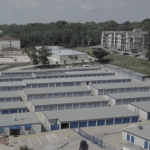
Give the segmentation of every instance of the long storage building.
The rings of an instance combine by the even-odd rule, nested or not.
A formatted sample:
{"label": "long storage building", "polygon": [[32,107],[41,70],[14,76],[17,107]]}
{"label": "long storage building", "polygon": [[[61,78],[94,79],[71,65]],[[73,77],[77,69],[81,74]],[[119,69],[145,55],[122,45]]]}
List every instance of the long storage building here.
{"label": "long storage building", "polygon": [[136,94],[134,93],[130,93],[126,94],[128,93],[113,94],[109,94],[105,95],[106,99],[108,99],[111,104],[116,105],[121,105],[130,103],[135,102],[142,102],[149,101],[150,99],[150,92],[137,92]]}
{"label": "long storage building", "polygon": [[56,98],[72,97],[87,96],[91,96],[91,90],[90,90],[87,88],[83,86],[78,86],[80,87],[75,87],[69,88],[71,87],[66,87],[50,88],[41,88],[35,89],[37,88],[29,89],[25,89],[21,90],[23,91],[24,98],[28,101],[34,99],[39,99]]}
{"label": "long storage building", "polygon": [[78,109],[89,108],[100,107],[104,107],[108,106],[108,100],[104,99],[103,97],[97,96],[87,96],[85,97],[77,97],[65,98],[45,99],[35,99],[30,101],[30,103],[31,107],[34,112],[47,111],[61,110],[72,109]]}
{"label": "long storage building", "polygon": [[148,84],[143,83],[129,82],[130,83],[125,83],[117,84],[119,83],[105,84],[104,85],[98,84],[91,84],[87,87],[94,92],[93,93],[93,94],[98,95],[103,95],[117,93],[123,93],[138,92],[146,92],[150,91],[150,85]]}
{"label": "long storage building", "polygon": [[50,130],[55,130],[67,128],[80,128],[85,127],[98,126],[111,125],[118,124],[131,123],[138,122],[139,120],[139,115],[129,110],[124,107],[120,106],[115,106],[113,107],[104,107],[96,108],[78,109],[65,110],[49,111],[43,111],[43,119],[44,119],[47,126]]}

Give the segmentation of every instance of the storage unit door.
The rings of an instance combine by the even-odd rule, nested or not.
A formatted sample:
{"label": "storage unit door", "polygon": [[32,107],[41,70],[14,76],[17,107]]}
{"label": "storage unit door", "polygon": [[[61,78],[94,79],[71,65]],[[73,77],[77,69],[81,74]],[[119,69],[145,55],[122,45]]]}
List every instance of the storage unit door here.
{"label": "storage unit door", "polygon": [[121,105],[122,104],[122,100],[116,100],[116,105]]}
{"label": "storage unit door", "polygon": [[118,89],[112,89],[111,91],[112,95],[114,93],[118,93]]}
{"label": "storage unit door", "polygon": [[36,106],[35,108],[35,112],[41,112],[42,110],[42,106]]}
{"label": "storage unit door", "polygon": [[66,93],[61,93],[60,97],[62,97],[60,98],[66,97]]}
{"label": "storage unit door", "polygon": [[129,99],[129,101],[130,103],[135,102],[135,99]]}
{"label": "storage unit door", "polygon": [[41,99],[41,95],[40,94],[36,94],[35,96],[34,94],[34,99]]}
{"label": "storage unit door", "polygon": [[150,120],[150,113],[148,113],[148,118],[146,119]]}
{"label": "storage unit door", "polygon": [[131,136],[131,142],[134,143],[134,136]]}
{"label": "storage unit door", "polygon": [[37,88],[37,84],[32,84],[32,88]]}
{"label": "storage unit door", "polygon": [[44,89],[45,88],[48,87],[48,84],[43,84]]}
{"label": "storage unit door", "polygon": [[119,92],[117,93],[124,93],[125,91],[125,89],[119,89]]}
{"label": "storage unit door", "polygon": [[96,121],[89,121],[89,122],[88,126],[91,127],[92,126],[96,126]]}
{"label": "storage unit door", "polygon": [[51,111],[56,110],[57,110],[57,105],[51,105],[50,108]]}
{"label": "storage unit door", "polygon": [[78,122],[71,122],[70,124],[70,128],[78,128]]}
{"label": "storage unit door", "polygon": [[126,93],[130,93],[132,89],[130,88],[126,88]]}
{"label": "storage unit door", "polygon": [[86,92],[86,96],[91,96],[91,92]]}
{"label": "storage unit door", "polygon": [[83,121],[85,122],[79,122],[79,127],[87,127],[87,121]]}
{"label": "storage unit door", "polygon": [[138,88],[132,88],[132,92],[138,92]]}
{"label": "storage unit door", "polygon": [[56,87],[61,87],[61,83],[56,83]]}
{"label": "storage unit door", "polygon": [[71,93],[67,93],[67,97],[72,97],[73,94]]}
{"label": "storage unit door", "polygon": [[58,105],[58,110],[64,110],[64,105],[62,104],[63,105]]}
{"label": "storage unit door", "polygon": [[139,88],[139,92],[144,92],[145,89],[143,88]]}
{"label": "storage unit door", "polygon": [[48,98],[53,98],[53,94],[48,94]]}
{"label": "storage unit door", "polygon": [[43,84],[38,84],[38,88],[43,88]]}
{"label": "storage unit door", "polygon": [[132,123],[137,122],[138,122],[138,117],[132,117],[131,120]]}
{"label": "storage unit door", "polygon": [[2,98],[0,99],[0,103],[2,103],[6,101],[4,100],[6,99]]}
{"label": "storage unit door", "polygon": [[80,96],[85,96],[85,92],[80,92]]}
{"label": "storage unit door", "polygon": [[115,124],[122,124],[122,118],[117,118],[119,119],[115,119]]}
{"label": "storage unit door", "polygon": [[96,102],[95,105],[95,107],[101,107],[101,102]]}
{"label": "storage unit door", "polygon": [[51,129],[52,131],[55,130],[59,130],[59,124],[54,124],[56,125],[51,125]]}
{"label": "storage unit door", "polygon": [[88,108],[93,108],[94,106],[94,102],[90,102],[89,104],[88,102]]}
{"label": "storage unit door", "polygon": [[104,95],[109,94],[111,94],[111,90],[104,90]]}
{"label": "storage unit door", "polygon": [[131,135],[127,134],[127,141],[130,141],[130,136]]}
{"label": "storage unit door", "polygon": [[142,102],[143,100],[143,102],[148,101],[148,98],[143,98]]}
{"label": "storage unit door", "polygon": [[45,94],[41,94],[41,99],[46,99],[47,97],[47,95]]}
{"label": "storage unit door", "polygon": [[79,103],[77,104],[73,104],[73,109],[79,109]]}
{"label": "storage unit door", "polygon": [[113,119],[107,119],[106,121],[106,125],[113,125]]}
{"label": "storage unit door", "polygon": [[87,103],[80,103],[80,108],[86,108],[87,107]]}
{"label": "storage unit door", "polygon": [[66,109],[72,109],[72,104],[66,104]]}
{"label": "storage unit door", "polygon": [[43,111],[49,111],[50,110],[50,106],[43,106]]}
{"label": "storage unit door", "polygon": [[8,87],[8,91],[13,91],[13,87]]}
{"label": "storage unit door", "polygon": [[129,102],[129,100],[127,99],[123,99],[122,105],[123,104],[128,104]]}
{"label": "storage unit door", "polygon": [[69,86],[74,86],[74,84],[75,83],[71,82],[70,81]]}
{"label": "storage unit door", "polygon": [[12,114],[17,113],[17,109],[12,109],[14,110],[10,110],[10,114]]}
{"label": "storage unit door", "polygon": [[60,96],[60,94],[56,93],[58,94],[54,94],[54,98],[59,98]]}
{"label": "storage unit door", "polygon": [[3,86],[2,91],[8,91],[7,87],[4,87]]}
{"label": "storage unit door", "polygon": [[63,83],[63,86],[68,86],[68,83]]}
{"label": "storage unit door", "polygon": [[[146,149],[148,149],[148,142],[146,140],[144,144],[144,149],[148,150]],[[150,148],[149,147],[149,149],[150,149]]]}
{"label": "storage unit door", "polygon": [[97,126],[101,126],[105,125],[105,120],[98,120],[97,122]]}
{"label": "storage unit door", "polygon": [[74,94],[73,92],[73,97],[78,97],[79,96],[79,92],[75,92]]}
{"label": "storage unit door", "polygon": [[103,90],[98,90],[98,95],[103,95]]}
{"label": "storage unit door", "polygon": [[121,80],[117,80],[117,83],[121,83]]}
{"label": "storage unit door", "polygon": [[102,102],[102,107],[104,107],[108,106],[108,102]]}
{"label": "storage unit door", "polygon": [[12,102],[12,98],[6,98],[6,102]]}
{"label": "storage unit door", "polygon": [[55,87],[55,83],[51,83],[50,85],[49,83],[49,87]]}
{"label": "storage unit door", "polygon": [[9,110],[2,110],[2,114],[9,114]]}
{"label": "storage unit door", "polygon": [[145,91],[149,91],[149,87],[147,87],[146,86]]}
{"label": "storage unit door", "polygon": [[140,98],[136,98],[136,102],[141,102],[143,100]]}
{"label": "storage unit door", "polygon": [[130,123],[130,118],[123,118],[123,123]]}
{"label": "storage unit door", "polygon": [[33,95],[28,95],[27,98],[27,100],[29,100],[33,99]]}
{"label": "storage unit door", "polygon": [[18,97],[14,98],[13,97],[13,102],[17,102],[20,101],[20,98]]}
{"label": "storage unit door", "polygon": [[81,86],[81,82],[76,82],[76,84],[75,82],[76,86]]}

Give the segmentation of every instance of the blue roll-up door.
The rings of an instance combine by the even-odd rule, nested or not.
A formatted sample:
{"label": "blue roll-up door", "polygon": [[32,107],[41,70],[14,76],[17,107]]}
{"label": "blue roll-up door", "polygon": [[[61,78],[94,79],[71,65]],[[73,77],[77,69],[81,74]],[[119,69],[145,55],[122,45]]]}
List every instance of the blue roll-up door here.
{"label": "blue roll-up door", "polygon": [[122,124],[122,118],[118,118],[120,119],[115,119],[115,124]]}
{"label": "blue roll-up door", "polygon": [[113,125],[113,119],[107,119],[106,121],[106,125]]}
{"label": "blue roll-up door", "polygon": [[30,128],[31,128],[31,124],[25,124],[24,127],[25,129]]}
{"label": "blue roll-up door", "polygon": [[130,123],[130,118],[123,118],[123,123]]}
{"label": "blue roll-up door", "polygon": [[78,128],[78,122],[71,122],[70,124],[70,128]]}
{"label": "blue roll-up door", "polygon": [[148,142],[146,140],[144,144],[144,149],[148,149]]}
{"label": "blue roll-up door", "polygon": [[9,114],[9,110],[2,110],[2,114]]}
{"label": "blue roll-up door", "polygon": [[134,136],[131,136],[131,142],[134,143]]}
{"label": "blue roll-up door", "polygon": [[138,122],[138,117],[132,117],[131,121],[132,123],[137,122]]}
{"label": "blue roll-up door", "polygon": [[79,122],[79,127],[87,127],[87,121],[83,121],[85,122]]}
{"label": "blue roll-up door", "polygon": [[59,130],[59,124],[54,124],[56,125],[51,125],[51,130]]}
{"label": "blue roll-up door", "polygon": [[0,127],[0,131],[3,131],[3,127]]}
{"label": "blue roll-up door", "polygon": [[97,126],[101,126],[105,125],[105,120],[98,120],[97,122]]}
{"label": "blue roll-up door", "polygon": [[23,113],[27,112],[26,111],[26,109],[23,109]]}
{"label": "blue roll-up door", "polygon": [[10,126],[9,129],[11,130],[16,129],[20,129],[22,127],[19,125],[15,125],[17,126]]}
{"label": "blue roll-up door", "polygon": [[89,127],[94,126],[96,126],[96,121],[89,121],[89,126],[88,124]]}
{"label": "blue roll-up door", "polygon": [[15,110],[10,110],[10,114],[15,113],[17,113],[17,109],[13,109]]}
{"label": "blue roll-up door", "polygon": [[150,113],[148,113],[148,120],[150,120]]}
{"label": "blue roll-up door", "polygon": [[127,134],[127,141],[130,141],[130,136],[131,135]]}

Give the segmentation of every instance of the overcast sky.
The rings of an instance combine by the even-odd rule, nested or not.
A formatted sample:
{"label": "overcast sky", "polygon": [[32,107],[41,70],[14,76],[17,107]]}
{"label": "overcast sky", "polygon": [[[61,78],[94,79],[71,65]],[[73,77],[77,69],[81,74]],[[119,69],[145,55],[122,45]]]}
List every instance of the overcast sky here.
{"label": "overcast sky", "polygon": [[24,24],[31,23],[40,22],[44,23],[55,22],[59,20],[65,20],[69,22],[87,22],[93,21],[98,22],[102,22],[110,20],[114,20],[118,22],[118,23],[122,23],[126,21],[130,21],[132,22],[137,21],[141,21],[147,18],[150,18],[150,0],[0,0],[0,24],[10,24],[14,23],[19,24]]}

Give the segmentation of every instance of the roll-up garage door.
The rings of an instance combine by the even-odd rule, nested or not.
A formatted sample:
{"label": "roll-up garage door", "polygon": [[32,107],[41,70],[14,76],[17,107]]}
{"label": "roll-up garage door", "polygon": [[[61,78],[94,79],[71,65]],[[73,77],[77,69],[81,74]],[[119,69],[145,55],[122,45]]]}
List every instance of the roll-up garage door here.
{"label": "roll-up garage door", "polygon": [[33,95],[28,95],[27,98],[27,100],[29,100],[33,99]]}
{"label": "roll-up garage door", "polygon": [[66,109],[72,109],[72,104],[66,104]]}
{"label": "roll-up garage door", "polygon": [[26,85],[26,88],[31,88],[31,85]]}
{"label": "roll-up garage door", "polygon": [[55,130],[59,130],[59,124],[54,124],[56,125],[51,125],[51,129],[52,131]]}
{"label": "roll-up garage door", "polygon": [[108,80],[107,83],[112,83],[112,81],[110,80]]}
{"label": "roll-up garage door", "polygon": [[32,88],[37,88],[37,84],[32,84]]}
{"label": "roll-up garage door", "polygon": [[76,82],[76,84],[75,82],[76,86],[81,86],[81,82]]}
{"label": "roll-up garage door", "polygon": [[145,91],[149,91],[149,87],[147,87],[146,86]]}
{"label": "roll-up garage door", "polygon": [[13,87],[8,87],[8,91],[13,91]]}
{"label": "roll-up garage door", "polygon": [[48,94],[48,98],[53,98],[53,94]]}
{"label": "roll-up garage door", "polygon": [[89,121],[89,122],[88,126],[91,127],[92,126],[96,126],[96,121]]}
{"label": "roll-up garage door", "polygon": [[119,89],[119,92],[117,93],[124,93],[125,91],[125,89]]}
{"label": "roll-up garage door", "polygon": [[79,92],[75,92],[74,94],[73,92],[73,97],[78,97],[79,96]]}
{"label": "roll-up garage door", "polygon": [[132,88],[132,92],[138,92],[138,88]]}
{"label": "roll-up garage door", "polygon": [[61,83],[56,83],[56,87],[61,87]]}
{"label": "roll-up garage door", "polygon": [[7,87],[2,87],[2,91],[8,91]]}
{"label": "roll-up garage door", "polygon": [[85,122],[79,122],[79,127],[87,127],[87,121],[83,121]]}
{"label": "roll-up garage door", "polygon": [[70,81],[69,86],[74,86],[74,84],[75,83],[71,82]]}
{"label": "roll-up garage door", "polygon": [[43,86],[43,84],[38,84],[38,88],[42,88]]}
{"label": "roll-up garage door", "polygon": [[79,109],[79,103],[75,104],[73,104],[73,109]]}
{"label": "roll-up garage door", "polygon": [[83,77],[83,75],[79,75],[79,77]]}
{"label": "roll-up garage door", "polygon": [[137,122],[138,122],[138,117],[132,117],[131,120],[132,123]]}
{"label": "roll-up garage door", "polygon": [[108,102],[102,102],[102,107],[104,107],[108,106]]}
{"label": "roll-up garage door", "polygon": [[10,110],[10,114],[12,114],[17,113],[17,109],[12,109],[14,110]]}
{"label": "roll-up garage door", "polygon": [[103,90],[99,90],[98,93],[98,95],[103,95]]}
{"label": "roll-up garage door", "polygon": [[141,102],[143,100],[140,98],[136,98],[136,102]]}
{"label": "roll-up garage door", "polygon": [[111,94],[111,90],[104,90],[104,95],[107,94]]}
{"label": "roll-up garage door", "polygon": [[80,106],[80,108],[86,108],[87,104],[88,103],[81,103]]}
{"label": "roll-up garage door", "polygon": [[71,122],[70,124],[70,128],[78,128],[78,122]]}
{"label": "roll-up garage door", "polygon": [[112,95],[114,93],[118,93],[118,89],[112,89],[111,91]]}
{"label": "roll-up garage door", "polygon": [[36,106],[35,108],[35,112],[39,112],[42,111],[42,106]]}
{"label": "roll-up garage door", "polygon": [[116,105],[121,105],[122,104],[122,100],[116,100]]}
{"label": "roll-up garage door", "polygon": [[68,83],[63,83],[63,86],[68,86]]}
{"label": "roll-up garage door", "polygon": [[107,119],[106,121],[106,125],[113,125],[113,119]]}
{"label": "roll-up garage door", "polygon": [[126,81],[127,80],[122,80],[122,83],[125,83]]}
{"label": "roll-up garage door", "polygon": [[2,110],[2,114],[9,114],[9,110]]}
{"label": "roll-up garage door", "polygon": [[42,79],[46,79],[48,77],[44,76],[43,75]]}
{"label": "roll-up garage door", "polygon": [[126,88],[126,93],[130,93],[132,89],[130,88]]}
{"label": "roll-up garage door", "polygon": [[12,98],[6,98],[6,102],[12,102]]}
{"label": "roll-up garage door", "polygon": [[54,78],[58,78],[58,76],[54,76]]}
{"label": "roll-up garage door", "polygon": [[143,88],[139,88],[139,92],[144,92],[145,88],[144,90],[144,86]]}
{"label": "roll-up garage door", "polygon": [[100,83],[105,84],[106,84],[106,81],[103,81]]}
{"label": "roll-up garage door", "polygon": [[20,98],[18,97],[14,98],[13,97],[13,102],[17,102],[20,101]]}
{"label": "roll-up garage door", "polygon": [[123,118],[123,123],[130,123],[130,118]]}
{"label": "roll-up garage door", "polygon": [[97,81],[97,84],[101,84],[101,81]]}
{"label": "roll-up garage door", "polygon": [[96,84],[96,81],[92,81],[92,84]]}
{"label": "roll-up garage door", "polygon": [[43,84],[44,89],[45,88],[48,87],[48,84]]}
{"label": "roll-up garage door", "polygon": [[148,98],[143,98],[142,100],[143,102],[148,101]]}
{"label": "roll-up garage door", "polygon": [[49,111],[50,110],[50,106],[43,106],[43,111]]}
{"label": "roll-up garage door", "polygon": [[148,113],[148,120],[150,120],[150,113]]}
{"label": "roll-up garage door", "polygon": [[57,105],[51,105],[50,108],[51,112],[53,110],[57,110]]}
{"label": "roll-up garage door", "polygon": [[91,96],[91,92],[86,92],[86,96]]}
{"label": "roll-up garage door", "polygon": [[85,92],[80,92],[80,96],[85,96]]}
{"label": "roll-up garage door", "polygon": [[121,80],[117,80],[117,83],[121,83]]}
{"label": "roll-up garage door", "polygon": [[66,97],[66,93],[61,93],[61,97],[60,95],[61,98]]}
{"label": "roll-up garage door", "polygon": [[64,78],[64,76],[60,76],[60,78]]}
{"label": "roll-up garage door", "polygon": [[95,105],[95,107],[101,107],[101,102],[96,102]]}
{"label": "roll-up garage door", "polygon": [[67,93],[67,97],[72,97],[73,94],[71,93]]}
{"label": "roll-up garage door", "polygon": [[105,125],[105,120],[98,120],[97,122],[97,126],[101,126]]}
{"label": "roll-up garage door", "polygon": [[41,95],[40,94],[36,94],[35,96],[34,94],[34,99],[41,99]]}
{"label": "roll-up garage door", "polygon": [[122,124],[122,118],[117,118],[119,119],[115,119],[115,124]]}
{"label": "roll-up garage door", "polygon": [[54,93],[54,98],[59,98],[60,96],[60,94],[56,93],[55,95]]}
{"label": "roll-up garage door", "polygon": [[55,87],[55,83],[51,83],[50,85],[49,83],[49,87]]}
{"label": "roll-up garage door", "polygon": [[135,99],[129,99],[129,103],[135,102]]}
{"label": "roll-up garage door", "polygon": [[93,108],[94,106],[94,102],[90,102],[89,104],[88,102],[88,108]]}
{"label": "roll-up garage door", "polygon": [[129,102],[129,100],[127,99],[123,99],[123,103],[122,101],[123,104],[128,104]]}
{"label": "roll-up garage door", "polygon": [[19,89],[19,87],[14,87],[14,91],[18,91]]}
{"label": "roll-up garage door", "polygon": [[58,110],[64,110],[64,105],[62,104],[63,105],[58,105]]}
{"label": "roll-up garage door", "polygon": [[6,99],[2,98],[0,99],[0,103],[2,103],[6,101],[4,100]]}

